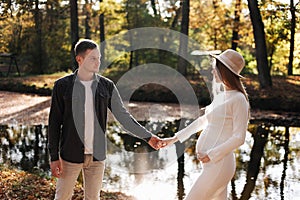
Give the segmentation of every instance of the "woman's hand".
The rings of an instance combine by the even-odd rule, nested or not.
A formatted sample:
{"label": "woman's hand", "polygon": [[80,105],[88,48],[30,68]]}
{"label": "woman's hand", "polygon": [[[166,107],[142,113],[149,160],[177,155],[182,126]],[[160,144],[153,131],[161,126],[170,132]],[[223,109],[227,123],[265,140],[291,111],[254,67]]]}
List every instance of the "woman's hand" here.
{"label": "woman's hand", "polygon": [[170,146],[171,145],[178,141],[178,138],[176,136],[172,136],[174,137],[166,138],[162,139],[162,147]]}
{"label": "woman's hand", "polygon": [[197,159],[203,163],[207,163],[210,162],[210,159],[208,155],[206,154],[201,153],[197,153]]}
{"label": "woman's hand", "polygon": [[149,139],[148,144],[154,148],[154,149],[159,150],[161,148],[171,145],[177,141],[178,141],[178,138],[175,136],[168,138],[160,138],[156,136],[152,136],[150,140]]}

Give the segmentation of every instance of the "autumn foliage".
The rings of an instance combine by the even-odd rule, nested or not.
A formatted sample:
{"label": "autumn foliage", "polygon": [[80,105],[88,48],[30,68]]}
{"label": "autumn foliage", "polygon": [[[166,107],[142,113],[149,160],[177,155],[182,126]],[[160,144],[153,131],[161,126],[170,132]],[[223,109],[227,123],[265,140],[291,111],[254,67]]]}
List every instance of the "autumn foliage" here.
{"label": "autumn foliage", "polygon": [[[8,168],[0,165],[0,200],[12,200],[10,199],[18,200],[24,200],[22,199],[31,200],[38,200],[36,199],[43,200],[54,199],[55,189],[55,178],[49,178],[38,175],[15,169]],[[135,199],[124,194],[119,192],[107,192],[101,191],[101,199],[106,200],[133,200]],[[79,200],[83,199],[83,189],[81,184],[77,184],[75,188],[74,193],[72,200]]]}

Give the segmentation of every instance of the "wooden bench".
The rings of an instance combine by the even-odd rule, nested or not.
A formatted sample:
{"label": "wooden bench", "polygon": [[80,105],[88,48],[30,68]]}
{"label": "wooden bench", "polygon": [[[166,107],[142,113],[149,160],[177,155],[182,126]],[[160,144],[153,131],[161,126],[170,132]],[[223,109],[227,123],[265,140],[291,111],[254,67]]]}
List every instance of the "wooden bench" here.
{"label": "wooden bench", "polygon": [[12,53],[0,53],[0,72],[1,76],[9,76],[10,72],[14,71],[13,70],[13,66],[15,66],[16,70],[16,71],[20,77],[20,73],[19,68],[17,62],[16,54]]}

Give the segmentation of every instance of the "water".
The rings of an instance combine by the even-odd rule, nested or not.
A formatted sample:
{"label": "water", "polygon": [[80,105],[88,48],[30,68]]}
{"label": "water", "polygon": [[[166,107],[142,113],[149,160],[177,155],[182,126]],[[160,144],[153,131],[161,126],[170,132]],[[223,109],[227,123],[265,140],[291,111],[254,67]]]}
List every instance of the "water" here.
{"label": "water", "polygon": [[[186,144],[183,160],[184,164],[177,162],[177,152],[174,145],[157,152],[152,150],[140,140],[124,135],[118,124],[113,123],[109,125],[108,134],[109,141],[105,175],[103,189],[111,191],[120,191],[134,196],[138,199],[145,200],[160,199],[169,200],[182,199],[189,190],[192,184],[199,174],[201,170],[201,166],[194,156],[194,145],[197,135]],[[300,128],[288,127],[290,128],[271,126],[250,124],[249,126],[245,144],[236,151],[237,169],[235,176],[228,188],[231,200],[238,199],[256,199],[293,200],[300,199]],[[47,127],[41,126],[15,126],[0,126],[0,133],[1,145],[0,152],[0,163],[5,163],[26,170],[50,175],[48,162],[49,158],[47,152],[47,141],[46,137]],[[178,126],[178,122],[173,122],[152,122],[150,123],[142,122],[150,130],[157,133],[162,137],[171,136]],[[177,150],[182,147],[177,146]]]}

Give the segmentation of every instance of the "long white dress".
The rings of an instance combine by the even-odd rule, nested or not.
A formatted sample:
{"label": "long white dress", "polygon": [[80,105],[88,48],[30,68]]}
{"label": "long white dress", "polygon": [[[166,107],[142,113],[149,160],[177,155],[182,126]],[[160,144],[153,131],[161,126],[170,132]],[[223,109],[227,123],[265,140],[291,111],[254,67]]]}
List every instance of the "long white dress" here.
{"label": "long white dress", "polygon": [[216,96],[212,103],[206,107],[205,114],[197,119],[187,127],[176,133],[177,138],[182,142],[189,138],[193,134],[201,130],[203,130],[197,141],[196,148],[196,153],[208,154],[210,162],[203,164],[203,169],[200,175],[193,185],[189,193],[186,197],[186,200],[227,200],[227,186],[235,172],[236,165],[233,151],[244,143],[248,124],[249,113],[249,104],[243,93],[233,90],[229,91],[226,91]]}

